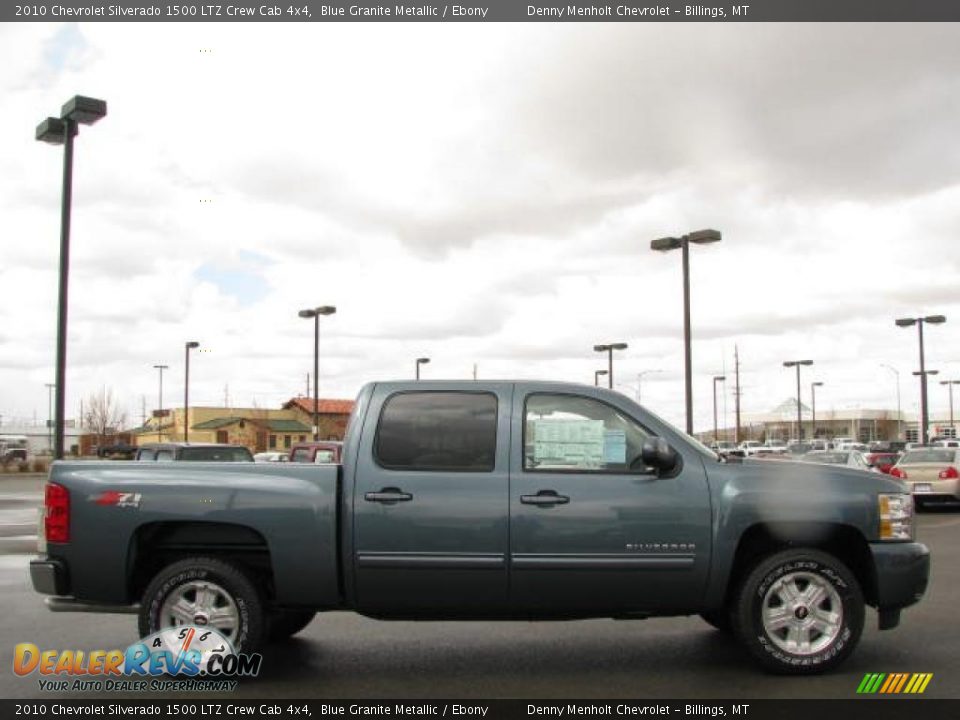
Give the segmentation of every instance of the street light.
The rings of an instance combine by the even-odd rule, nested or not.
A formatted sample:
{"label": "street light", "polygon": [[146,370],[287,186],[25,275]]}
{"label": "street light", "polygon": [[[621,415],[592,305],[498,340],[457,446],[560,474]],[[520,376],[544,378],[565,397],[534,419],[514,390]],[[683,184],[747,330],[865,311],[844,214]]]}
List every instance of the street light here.
{"label": "street light", "polygon": [[426,357],[416,358],[415,365],[415,377],[418,382],[420,379],[420,365],[426,364],[430,362],[430,358]]}
{"label": "street light", "polygon": [[824,385],[823,381],[811,382],[812,412],[811,435],[811,440],[816,439],[816,388]]}
{"label": "street light", "polygon": [[313,437],[314,441],[319,440],[319,412],[318,377],[319,369],[318,365],[319,347],[319,317],[331,315],[336,312],[336,306],[321,306],[316,308],[300,310],[297,315],[302,318],[310,318],[314,319],[315,328],[314,337],[314,363],[313,384],[314,388],[313,409]]}
{"label": "street light", "polygon": [[956,432],[954,428],[953,394],[953,385],[960,384],[960,380],[947,380],[942,382],[939,384],[948,386],[949,394],[949,415],[951,432],[949,437],[956,438]]}
{"label": "street light", "polygon": [[642,378],[645,374],[663,372],[659,369],[647,369],[649,370],[642,371],[637,374],[637,403],[640,404],[641,400],[641,386]]}
{"label": "street light", "polygon": [[891,371],[896,375],[897,389],[897,406],[898,428],[898,440],[903,440],[902,423],[901,403],[900,388],[900,374],[898,370],[889,365],[881,363],[881,366]]}
{"label": "street light", "polygon": [[185,375],[184,398],[184,442],[189,442],[188,431],[189,433],[189,378],[190,356],[190,350],[199,347],[198,341],[189,341],[185,343]]}
{"label": "street light", "polygon": [[796,367],[797,387],[797,440],[800,441],[802,437],[802,428],[800,382],[800,365],[809,366],[813,364],[813,360],[799,360],[797,361],[786,361],[783,363],[784,367]]}
{"label": "street light", "polygon": [[47,425],[48,445],[53,451],[53,441],[51,436],[53,424],[52,419],[52,409],[51,405],[52,399],[51,392],[57,385],[48,383],[44,385],[48,390],[48,412]]}
{"label": "street light", "polygon": [[64,144],[64,157],[61,212],[61,225],[56,356],[56,409],[54,459],[62,459],[64,444],[65,383],[68,298],[69,247],[72,192],[73,138],[78,134],[78,124],[92,124],[107,114],[106,101],[80,96],[75,96],[61,107],[61,118],[47,117],[36,129],[36,140],[56,145]]}
{"label": "street light", "polygon": [[159,397],[158,420],[158,441],[162,441],[163,404],[163,371],[169,366],[160,364],[152,366],[159,371]]}
{"label": "street light", "polygon": [[722,376],[713,376],[713,441],[717,442],[718,438],[717,415],[717,382],[725,382],[725,376],[721,375]]}
{"label": "street light", "polygon": [[608,353],[608,369],[607,373],[608,379],[608,388],[613,389],[613,379],[614,375],[613,370],[613,364],[612,359],[614,350],[624,350],[628,348],[628,343],[617,342],[619,343],[603,344],[598,344],[593,347],[594,351]]}
{"label": "street light", "polygon": [[599,386],[599,377],[603,375],[607,375],[608,374],[608,370],[596,370],[595,373],[595,386]]}
{"label": "street light", "polygon": [[928,438],[928,429],[929,416],[927,396],[927,384],[925,368],[923,329],[924,324],[943,324],[947,319],[942,315],[934,315],[925,317],[896,319],[895,324],[899,327],[909,327],[915,324],[918,326],[920,373],[913,373],[920,376],[921,382],[921,426],[919,439],[922,444],[927,444]]}
{"label": "street light", "polygon": [[706,229],[687,234],[680,237],[666,237],[651,241],[650,246],[652,250],[664,252],[676,249],[682,249],[684,316],[685,385],[686,421],[686,431],[688,435],[693,435],[692,376],[692,361],[690,315],[689,245],[690,243],[699,244],[706,244],[721,241],[721,232],[710,229]]}
{"label": "street light", "polygon": [[[926,376],[937,375],[939,371],[935,370],[925,370],[923,371],[913,371],[912,375],[921,377],[921,381],[925,386],[926,382]],[[923,423],[925,431],[928,426],[928,422],[929,411],[923,415],[928,420]],[[928,439],[928,432],[923,436]]]}

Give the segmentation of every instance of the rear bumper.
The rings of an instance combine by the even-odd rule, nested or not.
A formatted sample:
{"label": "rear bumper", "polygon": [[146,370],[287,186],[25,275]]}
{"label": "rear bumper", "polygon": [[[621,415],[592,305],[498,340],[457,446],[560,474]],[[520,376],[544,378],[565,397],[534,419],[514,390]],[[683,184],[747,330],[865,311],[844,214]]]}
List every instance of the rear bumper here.
{"label": "rear bumper", "polygon": [[877,581],[877,606],[879,610],[895,610],[915,604],[925,593],[929,579],[930,559],[929,549],[921,543],[873,543],[870,547],[873,558]]}
{"label": "rear bumper", "polygon": [[69,591],[69,579],[66,565],[60,560],[45,558],[39,558],[30,561],[30,573],[32,584],[36,592],[49,595],[66,595]]}

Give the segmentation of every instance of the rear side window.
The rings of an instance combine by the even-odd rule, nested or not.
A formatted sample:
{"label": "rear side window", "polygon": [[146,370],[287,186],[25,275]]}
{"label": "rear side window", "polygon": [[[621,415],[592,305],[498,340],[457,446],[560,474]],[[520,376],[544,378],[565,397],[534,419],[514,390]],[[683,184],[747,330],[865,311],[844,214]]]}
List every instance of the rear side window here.
{"label": "rear side window", "polygon": [[153,461],[155,457],[154,451],[147,449],[142,449],[138,451],[137,457],[137,461]]}
{"label": "rear side window", "polygon": [[381,466],[388,469],[403,470],[490,472],[494,469],[496,446],[497,397],[489,393],[449,392],[412,392],[396,394],[388,399],[382,411],[374,445],[375,458]]}
{"label": "rear side window", "polygon": [[188,447],[181,450],[180,461],[187,461],[232,462],[238,462],[251,461],[252,457],[246,448],[238,447],[230,447],[226,448],[214,447]]}
{"label": "rear side window", "polygon": [[309,449],[305,448],[295,448],[292,454],[291,461],[294,462],[305,463],[310,461],[309,453]]}

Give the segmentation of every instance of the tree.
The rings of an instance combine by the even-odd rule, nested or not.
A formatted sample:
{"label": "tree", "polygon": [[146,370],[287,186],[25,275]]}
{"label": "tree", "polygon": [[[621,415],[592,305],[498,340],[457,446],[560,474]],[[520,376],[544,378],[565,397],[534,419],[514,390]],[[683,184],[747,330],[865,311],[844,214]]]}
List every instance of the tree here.
{"label": "tree", "polygon": [[116,434],[121,426],[126,423],[126,415],[118,406],[111,390],[101,386],[100,391],[89,396],[86,402],[84,415],[82,419],[84,426],[93,432],[97,437],[98,445],[104,445],[108,437]]}

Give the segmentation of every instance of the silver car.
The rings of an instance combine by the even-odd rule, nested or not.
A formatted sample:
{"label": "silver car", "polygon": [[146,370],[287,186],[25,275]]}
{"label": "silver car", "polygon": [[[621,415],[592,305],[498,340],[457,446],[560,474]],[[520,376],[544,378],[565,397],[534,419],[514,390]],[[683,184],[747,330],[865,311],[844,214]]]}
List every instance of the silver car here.
{"label": "silver car", "polygon": [[890,470],[891,477],[901,478],[910,487],[917,505],[932,502],[960,503],[960,448],[922,447],[908,450]]}
{"label": "silver car", "polygon": [[870,466],[861,452],[857,450],[833,450],[831,451],[811,451],[799,457],[798,460],[804,462],[844,466],[866,471],[870,471]]}

